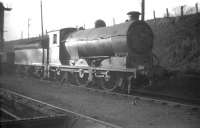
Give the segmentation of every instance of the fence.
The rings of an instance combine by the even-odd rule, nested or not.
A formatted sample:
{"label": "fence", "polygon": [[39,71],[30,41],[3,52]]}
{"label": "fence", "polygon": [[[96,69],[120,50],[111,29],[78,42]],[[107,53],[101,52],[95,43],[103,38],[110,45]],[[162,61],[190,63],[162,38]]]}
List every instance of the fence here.
{"label": "fence", "polygon": [[[185,8],[188,6],[180,6],[176,8],[174,8],[174,12],[175,14],[170,13],[168,8],[166,8],[166,14],[165,12],[164,17],[168,17],[166,18],[177,16],[182,16],[196,13],[197,15],[199,12],[198,3],[196,3],[194,7]],[[156,12],[157,11],[153,10],[153,18],[156,22]]]}

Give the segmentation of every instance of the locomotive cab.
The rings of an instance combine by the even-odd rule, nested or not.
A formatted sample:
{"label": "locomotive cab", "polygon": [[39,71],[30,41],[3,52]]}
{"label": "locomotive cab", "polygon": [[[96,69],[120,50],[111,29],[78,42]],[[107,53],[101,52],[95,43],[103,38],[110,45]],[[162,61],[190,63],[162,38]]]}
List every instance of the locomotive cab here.
{"label": "locomotive cab", "polygon": [[48,55],[49,59],[49,65],[61,65],[59,58],[59,54],[60,40],[60,31],[58,30],[54,30],[56,31],[52,31],[48,32],[49,38],[49,57]]}
{"label": "locomotive cab", "polygon": [[65,43],[64,39],[66,39],[70,33],[74,32],[75,31],[77,30],[74,28],[63,28],[65,29],[56,30],[48,32],[49,38],[49,65],[69,65],[70,61],[70,57],[69,53],[66,49],[65,45],[63,44]]}

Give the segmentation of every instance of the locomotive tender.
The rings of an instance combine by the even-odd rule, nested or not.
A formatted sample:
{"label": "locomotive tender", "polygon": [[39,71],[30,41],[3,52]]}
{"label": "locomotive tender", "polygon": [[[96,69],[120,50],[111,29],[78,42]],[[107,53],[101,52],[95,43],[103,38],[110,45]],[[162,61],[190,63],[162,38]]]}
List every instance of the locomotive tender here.
{"label": "locomotive tender", "polygon": [[133,83],[132,82],[139,76],[138,74],[145,76],[148,72],[152,65],[153,61],[152,49],[153,45],[153,34],[151,28],[143,21],[138,20],[139,13],[132,12],[130,13],[132,19],[126,22],[107,27],[106,26],[84,30],[78,30],[74,28],[66,28],[59,30],[48,32],[48,36],[38,38],[34,39],[13,41],[13,43],[9,42],[5,42],[5,45],[10,45],[6,47],[12,47],[10,53],[14,53],[14,63],[19,71],[25,71],[42,75],[50,78],[54,76],[61,77],[62,81],[66,79],[68,80],[73,79],[79,85],[86,85],[96,83],[100,84],[102,88],[111,91],[118,87],[127,88],[129,92]]}

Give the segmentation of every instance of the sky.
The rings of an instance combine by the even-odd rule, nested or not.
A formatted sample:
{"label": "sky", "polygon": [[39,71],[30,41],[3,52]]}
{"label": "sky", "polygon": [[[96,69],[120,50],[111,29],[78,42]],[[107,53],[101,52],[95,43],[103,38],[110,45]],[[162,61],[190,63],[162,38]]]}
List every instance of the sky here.
{"label": "sky", "polygon": [[[107,26],[113,25],[113,18],[116,24],[123,22],[128,19],[127,12],[132,11],[141,11],[141,0],[42,0],[43,6],[44,31],[48,31],[55,30],[62,28],[71,27],[78,27],[85,26],[86,29],[94,27],[94,23],[97,19],[101,19],[105,21]],[[41,32],[40,5],[40,0],[0,0],[4,5],[6,7],[12,8],[12,11],[6,11],[5,14],[4,38],[7,42],[7,40],[13,40],[23,38],[28,38],[28,20],[29,18],[29,36],[32,37],[38,36]],[[166,8],[168,8],[170,13],[173,12],[173,8],[183,5],[191,6],[195,6],[195,3],[198,3],[200,11],[200,0],[145,0],[145,19],[153,19],[153,9],[156,13],[156,17],[163,17],[165,13]]]}

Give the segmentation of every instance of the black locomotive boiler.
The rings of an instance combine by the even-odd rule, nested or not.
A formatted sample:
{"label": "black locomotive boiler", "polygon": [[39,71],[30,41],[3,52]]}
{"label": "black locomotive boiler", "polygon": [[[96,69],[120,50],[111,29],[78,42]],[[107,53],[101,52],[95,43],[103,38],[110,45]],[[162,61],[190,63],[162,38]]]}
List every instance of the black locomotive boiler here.
{"label": "black locomotive boiler", "polygon": [[[124,87],[128,88],[129,93],[131,88],[135,86],[133,81],[137,79],[139,75],[140,76],[147,76],[148,72],[152,65],[153,61],[152,46],[153,48],[153,34],[151,29],[148,24],[143,21],[138,20],[139,13],[135,12],[128,13],[132,19],[126,22],[107,27],[103,25],[97,28],[88,29],[84,30],[78,30],[74,28],[67,28],[59,30],[53,31],[48,32],[48,44],[41,41],[44,51],[36,54],[43,56],[37,64],[41,64],[43,76],[50,77],[60,77],[62,81],[65,80],[73,80],[76,84],[81,85],[86,85],[94,83],[98,83],[102,88],[111,91],[118,87],[124,88]],[[22,49],[25,49],[23,55],[28,55],[32,49],[26,49],[25,47]],[[24,62],[22,58],[20,61],[16,60],[18,66],[21,66],[20,63]],[[30,61],[26,67],[27,68],[33,67]],[[13,50],[16,56],[18,56],[18,49]],[[30,56],[29,57],[31,62]]]}

